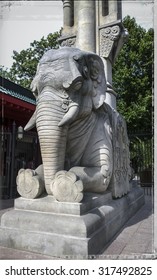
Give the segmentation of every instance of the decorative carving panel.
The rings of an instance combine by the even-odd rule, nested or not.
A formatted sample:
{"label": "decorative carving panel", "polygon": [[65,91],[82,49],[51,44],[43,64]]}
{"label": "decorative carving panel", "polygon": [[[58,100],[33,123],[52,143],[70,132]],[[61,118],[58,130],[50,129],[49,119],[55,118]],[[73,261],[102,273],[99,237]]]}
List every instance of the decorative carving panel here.
{"label": "decorative carving panel", "polygon": [[66,46],[71,47],[75,47],[76,39],[77,38],[70,38],[66,39],[61,42],[61,46],[63,47]]}
{"label": "decorative carving panel", "polygon": [[115,136],[113,139],[113,158],[114,166],[112,186],[112,192],[114,197],[120,197],[128,192],[130,188],[129,183],[130,178],[131,180],[130,156],[129,149],[129,142],[127,134],[127,130],[125,121],[121,115],[116,111],[114,111],[113,116],[113,134],[114,132]]}
{"label": "decorative carving panel", "polygon": [[117,41],[120,35],[120,27],[118,25],[114,25],[116,26],[108,27],[100,29],[100,56],[106,58],[108,58],[114,45],[114,42]]}

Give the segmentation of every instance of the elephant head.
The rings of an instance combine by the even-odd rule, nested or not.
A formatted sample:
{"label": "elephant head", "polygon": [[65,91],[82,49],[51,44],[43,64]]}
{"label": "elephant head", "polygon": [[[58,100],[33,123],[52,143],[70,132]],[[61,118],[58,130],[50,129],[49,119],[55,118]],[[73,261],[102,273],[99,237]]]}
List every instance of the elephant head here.
{"label": "elephant head", "polygon": [[64,47],[57,50],[52,49],[46,52],[41,59],[38,65],[36,75],[31,85],[33,93],[36,97],[37,103],[36,111],[24,129],[29,130],[36,124],[39,138],[44,169],[45,184],[47,192],[50,193],[49,185],[51,180],[57,171],[64,169],[65,154],[68,129],[69,126],[78,119],[85,117],[90,114],[94,110],[98,109],[103,103],[105,99],[106,85],[103,62],[99,56],[93,53],[85,52],[76,48]]}

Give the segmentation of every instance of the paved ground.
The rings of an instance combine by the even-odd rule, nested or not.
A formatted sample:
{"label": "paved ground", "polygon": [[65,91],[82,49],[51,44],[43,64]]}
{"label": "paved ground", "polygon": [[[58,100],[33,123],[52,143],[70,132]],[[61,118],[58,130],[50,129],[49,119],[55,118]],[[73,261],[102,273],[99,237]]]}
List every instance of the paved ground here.
{"label": "paved ground", "polygon": [[[122,229],[120,233],[115,236],[107,247],[103,249],[101,255],[92,257],[98,259],[127,259],[136,258],[154,258],[153,251],[153,201],[152,196],[147,196],[146,194],[145,199],[145,204],[136,214],[136,215],[129,220]],[[0,247],[0,259],[28,259],[26,260],[35,259],[54,259],[48,256],[31,253],[26,252],[8,248]],[[0,201],[0,205],[1,209],[0,212],[0,216],[6,211],[10,209],[9,207],[13,207],[13,200],[7,201]]]}
{"label": "paved ground", "polygon": [[119,259],[127,258],[128,256],[134,258],[135,256],[141,258],[145,255],[149,258],[151,258],[153,253],[154,253],[153,246],[154,241],[153,240],[153,227],[154,219],[153,208],[153,204],[152,197],[150,196],[145,196],[145,204],[125,225],[117,236],[113,238],[109,245],[108,245],[102,253],[104,257],[108,255],[108,257]]}

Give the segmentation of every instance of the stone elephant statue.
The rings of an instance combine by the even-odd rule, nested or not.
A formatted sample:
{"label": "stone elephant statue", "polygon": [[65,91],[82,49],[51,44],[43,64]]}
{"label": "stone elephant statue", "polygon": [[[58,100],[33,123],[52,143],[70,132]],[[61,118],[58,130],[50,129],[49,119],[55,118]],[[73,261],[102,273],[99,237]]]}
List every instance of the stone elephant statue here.
{"label": "stone elephant statue", "polygon": [[43,165],[38,168],[34,171],[30,170],[20,170],[17,179],[17,185],[20,195],[27,197],[34,198],[40,195],[45,189],[48,195],[53,195],[58,201],[79,202],[83,199],[83,192],[90,192],[103,193],[108,188],[112,174],[113,168],[112,139],[112,131],[109,117],[104,105],[106,88],[107,88],[102,59],[97,54],[82,51],[76,48],[64,47],[57,50],[52,49],[46,52],[41,59],[38,65],[36,75],[31,85],[33,93],[36,97],[36,111],[24,129],[28,130],[36,126],[40,144]]}

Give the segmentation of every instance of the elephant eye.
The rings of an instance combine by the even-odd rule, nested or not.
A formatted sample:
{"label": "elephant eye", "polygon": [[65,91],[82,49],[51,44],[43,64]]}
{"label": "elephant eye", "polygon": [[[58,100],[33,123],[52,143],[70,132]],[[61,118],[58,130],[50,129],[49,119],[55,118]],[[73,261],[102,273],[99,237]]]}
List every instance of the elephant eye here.
{"label": "elephant eye", "polygon": [[77,61],[79,60],[79,56],[78,55],[74,55],[73,58],[76,62]]}
{"label": "elephant eye", "polygon": [[90,75],[93,80],[97,80],[99,75],[100,69],[100,64],[96,61],[94,61],[91,68],[91,73],[90,74],[92,75]]}
{"label": "elephant eye", "polygon": [[89,78],[89,74],[87,66],[84,66],[83,69],[83,73],[85,77],[85,78]]}

